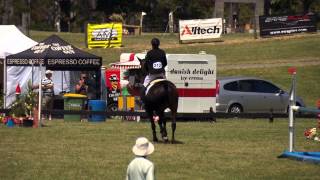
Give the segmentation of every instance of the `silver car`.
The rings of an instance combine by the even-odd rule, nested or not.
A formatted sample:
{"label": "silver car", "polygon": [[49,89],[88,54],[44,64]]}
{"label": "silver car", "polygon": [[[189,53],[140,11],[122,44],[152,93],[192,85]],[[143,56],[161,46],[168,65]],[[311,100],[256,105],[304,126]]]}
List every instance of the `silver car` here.
{"label": "silver car", "polygon": [[[239,113],[243,112],[248,113],[259,113],[263,112],[286,113],[288,110],[289,98],[289,94],[270,82],[265,80],[253,77],[227,77],[223,78],[218,78],[217,83],[216,108],[216,112],[224,112]],[[301,98],[297,97],[296,100],[296,105],[301,106],[305,106]]]}

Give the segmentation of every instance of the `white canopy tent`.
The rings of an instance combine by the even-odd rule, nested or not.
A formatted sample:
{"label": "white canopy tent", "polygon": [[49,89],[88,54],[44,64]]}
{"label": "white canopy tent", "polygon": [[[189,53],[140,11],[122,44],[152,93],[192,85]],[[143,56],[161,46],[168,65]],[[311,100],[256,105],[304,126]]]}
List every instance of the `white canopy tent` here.
{"label": "white canopy tent", "polygon": [[[2,65],[4,66],[0,75],[3,80],[3,87],[5,96],[4,99],[4,106],[7,107],[15,100],[15,91],[18,84],[20,86],[22,93],[26,93],[27,91],[28,82],[31,81],[37,83],[39,82],[39,67],[25,66],[15,66],[5,67],[4,59],[9,55],[18,53],[28,49],[38,44],[37,42],[24,35],[16,26],[12,25],[0,25],[0,60]],[[70,91],[69,83],[70,79],[69,71],[54,71],[53,78],[55,85],[55,94],[58,94],[63,91]]]}
{"label": "white canopy tent", "polygon": [[37,42],[24,35],[15,25],[0,25],[0,59],[5,59],[6,56],[11,54],[15,54],[25,50],[37,44]]}

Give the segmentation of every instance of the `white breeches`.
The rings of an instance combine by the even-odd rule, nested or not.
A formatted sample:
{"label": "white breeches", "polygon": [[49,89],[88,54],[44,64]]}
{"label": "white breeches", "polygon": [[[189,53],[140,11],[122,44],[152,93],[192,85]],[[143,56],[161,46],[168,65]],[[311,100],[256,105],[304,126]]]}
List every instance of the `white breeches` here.
{"label": "white breeches", "polygon": [[159,77],[161,77],[165,79],[166,79],[166,77],[164,73],[159,73],[161,74],[149,74],[145,77],[143,85],[146,87],[151,81]]}

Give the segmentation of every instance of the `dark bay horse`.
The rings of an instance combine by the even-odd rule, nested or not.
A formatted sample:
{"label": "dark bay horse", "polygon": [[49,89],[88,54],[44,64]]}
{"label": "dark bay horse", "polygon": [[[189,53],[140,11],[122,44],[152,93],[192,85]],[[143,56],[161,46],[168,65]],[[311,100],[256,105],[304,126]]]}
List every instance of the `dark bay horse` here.
{"label": "dark bay horse", "polygon": [[[167,132],[166,127],[166,120],[164,112],[168,107],[171,111],[172,119],[171,125],[172,131],[172,136],[171,143],[175,142],[175,136],[174,136],[176,128],[176,117],[178,105],[178,101],[179,95],[176,86],[171,82],[167,80],[163,80],[158,82],[154,84],[148,89],[148,93],[143,97],[142,97],[145,109],[148,116],[150,120],[153,136],[153,141],[158,141],[156,133],[156,128],[155,121],[153,116],[159,116],[158,124],[159,124],[161,134],[163,141],[167,142],[168,140]],[[144,80],[146,73],[144,69],[145,60],[139,60],[141,65],[140,72],[136,73],[136,77],[140,82],[140,88]]]}

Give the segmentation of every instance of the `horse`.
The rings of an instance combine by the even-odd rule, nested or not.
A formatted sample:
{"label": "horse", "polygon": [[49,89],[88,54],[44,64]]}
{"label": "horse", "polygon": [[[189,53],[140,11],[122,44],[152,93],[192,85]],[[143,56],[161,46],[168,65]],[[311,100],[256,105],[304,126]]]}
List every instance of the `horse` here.
{"label": "horse", "polygon": [[[172,137],[171,142],[174,143],[175,141],[176,119],[178,105],[178,101],[179,95],[176,86],[170,81],[166,80],[162,80],[156,83],[155,83],[147,90],[147,94],[143,97],[140,98],[143,100],[145,110],[150,120],[151,124],[153,139],[154,142],[157,142],[158,140],[156,133],[156,128],[155,121],[153,116],[159,116],[158,124],[160,128],[161,137],[164,142],[168,142],[169,140],[167,135],[166,124],[166,120],[164,112],[168,108],[170,109],[172,117],[171,125],[172,133]],[[142,86],[146,74],[144,66],[145,66],[145,62],[143,59],[139,59],[141,67],[139,72],[135,73],[135,78],[140,82],[138,88],[143,88]]]}

